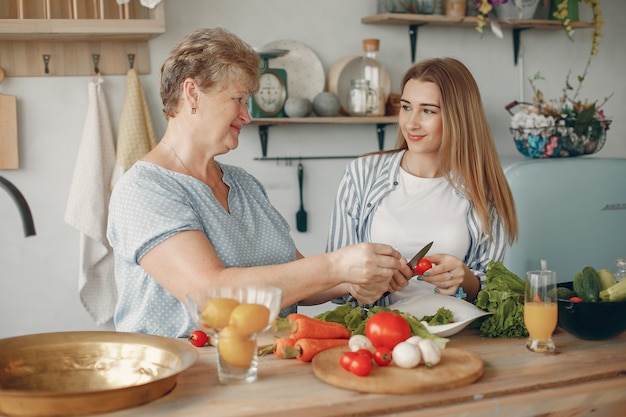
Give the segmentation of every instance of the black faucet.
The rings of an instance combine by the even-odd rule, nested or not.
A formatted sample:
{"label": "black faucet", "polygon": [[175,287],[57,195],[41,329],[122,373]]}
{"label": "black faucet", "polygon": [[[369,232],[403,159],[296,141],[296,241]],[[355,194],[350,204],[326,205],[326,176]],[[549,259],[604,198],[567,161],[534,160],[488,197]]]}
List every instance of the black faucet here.
{"label": "black faucet", "polygon": [[5,177],[0,176],[0,186],[6,190],[11,196],[18,207],[21,215],[24,231],[26,237],[35,235],[36,234],[33,220],[31,212],[26,200],[20,191],[11,182],[4,178]]}

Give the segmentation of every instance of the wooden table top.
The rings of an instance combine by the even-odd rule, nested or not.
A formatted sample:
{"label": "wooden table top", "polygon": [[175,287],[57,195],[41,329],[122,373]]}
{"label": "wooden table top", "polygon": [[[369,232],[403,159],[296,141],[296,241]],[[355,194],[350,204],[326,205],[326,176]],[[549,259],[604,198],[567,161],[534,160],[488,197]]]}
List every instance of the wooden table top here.
{"label": "wooden table top", "polygon": [[259,379],[254,383],[242,385],[220,385],[217,379],[215,347],[201,347],[199,360],[191,367],[179,375],[177,386],[166,396],[145,405],[109,414],[116,417],[133,416],[274,416],[297,417],[320,416],[377,416],[384,415],[405,416],[481,416],[504,415],[508,417],[541,415],[578,416],[592,412],[599,416],[623,416],[626,409],[626,334],[604,341],[582,341],[557,328],[554,336],[557,352],[552,354],[533,353],[527,350],[523,339],[482,339],[477,330],[466,329],[451,337],[448,346],[467,349],[479,355],[484,360],[484,376],[473,384],[445,391],[421,394],[393,395],[360,393],[331,386],[315,378],[310,364],[294,360],[279,359],[272,355],[259,358]]}

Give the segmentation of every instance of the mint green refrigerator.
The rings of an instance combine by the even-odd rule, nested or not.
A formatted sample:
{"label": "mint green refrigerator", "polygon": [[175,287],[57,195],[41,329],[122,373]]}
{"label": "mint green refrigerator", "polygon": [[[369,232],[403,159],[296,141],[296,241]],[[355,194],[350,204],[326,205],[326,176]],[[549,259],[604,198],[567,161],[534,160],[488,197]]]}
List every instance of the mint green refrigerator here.
{"label": "mint green refrigerator", "polygon": [[523,279],[527,270],[540,269],[542,259],[547,260],[547,268],[556,271],[558,282],[572,282],[574,274],[587,265],[600,269],[607,269],[616,272],[616,259],[626,256],[626,159],[583,157],[552,159],[530,159],[515,163],[504,169],[515,200],[519,224],[519,240],[508,248],[503,262],[506,267]]}

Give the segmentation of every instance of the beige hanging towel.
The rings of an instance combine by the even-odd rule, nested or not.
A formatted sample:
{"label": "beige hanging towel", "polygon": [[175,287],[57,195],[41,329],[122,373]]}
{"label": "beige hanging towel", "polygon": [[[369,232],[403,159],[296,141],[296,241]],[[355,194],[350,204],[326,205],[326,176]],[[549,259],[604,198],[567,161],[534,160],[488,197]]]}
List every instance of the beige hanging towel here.
{"label": "beige hanging towel", "polygon": [[86,309],[97,324],[103,324],[112,319],[117,299],[117,290],[115,285],[113,252],[106,238],[108,207],[111,191],[110,185],[115,163],[115,147],[112,127],[103,90],[103,78],[98,76],[90,80],[88,87],[88,108],[69,193],[64,220],[80,232],[79,279],[79,293],[81,301]]}
{"label": "beige hanging towel", "polygon": [[127,74],[127,88],[125,100],[120,120],[117,141],[117,161],[112,184],[138,160],[156,146],[156,140],[153,126],[149,110],[141,84],[141,82],[135,69],[131,68]]}

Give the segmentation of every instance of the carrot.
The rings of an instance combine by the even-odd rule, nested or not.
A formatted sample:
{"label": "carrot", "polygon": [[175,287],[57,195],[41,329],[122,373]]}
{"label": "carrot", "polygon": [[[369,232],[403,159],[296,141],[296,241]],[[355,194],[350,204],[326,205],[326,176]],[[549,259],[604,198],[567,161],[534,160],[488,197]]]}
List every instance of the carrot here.
{"label": "carrot", "polygon": [[344,338],[349,339],[351,334],[347,327],[341,323],[329,322],[307,316],[303,316],[292,319],[275,320],[272,328],[276,331],[282,331],[287,330],[294,339],[310,338],[315,339],[337,339]]}
{"label": "carrot", "polygon": [[315,355],[325,350],[339,346],[348,346],[348,339],[343,338],[337,339],[320,339],[304,338],[296,341],[294,346],[288,346],[284,348],[283,353],[284,353],[283,357],[294,357],[303,362],[310,362]]}
{"label": "carrot", "polygon": [[308,318],[310,317],[303,314],[297,313],[292,313],[288,315],[285,317],[289,320],[288,321],[292,322],[299,318]]}
{"label": "carrot", "polygon": [[314,339],[349,339],[351,335],[350,331],[343,324],[332,322],[328,322],[318,319],[306,317],[307,318],[297,318],[292,324],[291,336],[297,340],[305,338]]}
{"label": "carrot", "polygon": [[280,338],[275,341],[274,344],[274,354],[279,358],[287,358],[284,353],[286,347],[293,347],[295,344],[296,340],[291,337],[283,337],[285,338]]}
{"label": "carrot", "polygon": [[287,346],[294,346],[296,340],[291,337],[277,337],[274,341],[272,345],[269,345],[259,349],[258,354],[260,356],[265,356],[271,353],[280,358],[285,358],[282,353],[283,349]]}
{"label": "carrot", "polygon": [[272,329],[275,331],[280,331],[287,330],[291,329],[293,322],[299,318],[310,318],[304,314],[296,313],[292,313],[284,317],[277,317],[272,324]]}

